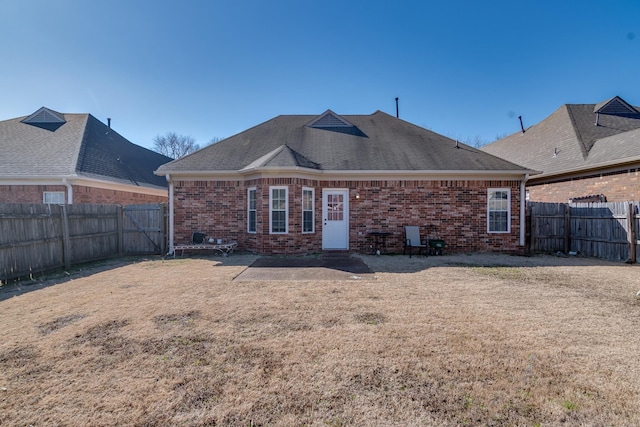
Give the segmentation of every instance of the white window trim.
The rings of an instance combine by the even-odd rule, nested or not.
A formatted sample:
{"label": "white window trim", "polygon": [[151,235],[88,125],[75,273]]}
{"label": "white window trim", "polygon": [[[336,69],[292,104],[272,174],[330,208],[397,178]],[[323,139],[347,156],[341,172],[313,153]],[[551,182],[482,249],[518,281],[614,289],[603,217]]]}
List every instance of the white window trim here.
{"label": "white window trim", "polygon": [[[302,234],[311,234],[315,233],[315,189],[308,187],[303,187],[302,190],[302,225],[301,223],[302,229]],[[310,211],[312,216],[311,229],[310,231],[304,231],[304,211],[305,213],[304,204],[304,196],[305,192],[311,192],[311,198],[312,202]]]}
{"label": "white window trim", "polygon": [[[289,190],[287,186],[269,186],[269,226],[270,234],[288,234],[289,216],[289,205],[288,194]],[[273,190],[280,190],[285,189],[285,231],[283,232],[280,231],[276,232],[273,231]]]}
{"label": "white window trim", "polygon": [[[65,192],[63,191],[44,191],[43,194],[43,204],[65,204]],[[62,201],[61,202],[55,201],[57,202],[48,202],[47,199],[47,195],[57,195],[57,197],[61,197]]]}
{"label": "white window trim", "polygon": [[[511,232],[511,188],[489,188],[487,191],[487,233],[492,234],[506,234]],[[496,192],[499,191],[503,191],[507,192],[507,231],[492,231],[490,228],[490,213],[491,211],[490,206],[491,200],[490,196],[492,192]]]}
{"label": "white window trim", "polygon": [[[247,190],[247,232],[250,234],[256,234],[257,232],[257,188],[255,187],[249,187]],[[250,201],[251,199],[250,194],[253,190],[254,194],[254,200],[256,205],[253,211],[255,211],[256,215],[255,226],[255,230],[251,231],[250,228],[250,213],[252,210],[250,207]]]}

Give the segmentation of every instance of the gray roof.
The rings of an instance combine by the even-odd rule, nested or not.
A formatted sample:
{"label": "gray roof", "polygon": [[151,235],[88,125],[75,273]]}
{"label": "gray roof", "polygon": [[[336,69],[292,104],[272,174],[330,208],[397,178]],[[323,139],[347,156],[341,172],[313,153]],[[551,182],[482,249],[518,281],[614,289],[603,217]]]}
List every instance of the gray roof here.
{"label": "gray roof", "polygon": [[30,116],[0,121],[0,178],[68,177],[73,175],[132,185],[150,187],[166,187],[166,180],[153,174],[154,170],[172,159],[132,143],[89,114],[62,114],[44,107]]}
{"label": "gray roof", "polygon": [[637,108],[630,105],[619,97],[615,97],[597,104],[566,104],[539,123],[527,129],[524,133],[518,132],[480,148],[486,152],[543,172],[539,177],[566,172],[625,162],[640,155],[640,143],[639,139],[640,115]]}
{"label": "gray roof", "polygon": [[330,110],[320,115],[282,115],[160,167],[156,174],[187,172],[200,172],[245,171],[255,169],[302,168],[321,171],[467,171],[471,172],[502,171],[525,172],[525,168],[460,143],[438,134],[378,111],[370,115],[337,115]]}

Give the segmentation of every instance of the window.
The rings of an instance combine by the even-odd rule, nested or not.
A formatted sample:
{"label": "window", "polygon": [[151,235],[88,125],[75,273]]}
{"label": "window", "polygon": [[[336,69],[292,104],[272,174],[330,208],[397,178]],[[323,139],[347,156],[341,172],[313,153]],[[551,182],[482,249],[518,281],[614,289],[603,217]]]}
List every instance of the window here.
{"label": "window", "polygon": [[510,233],[510,189],[488,189],[488,233]]}
{"label": "window", "polygon": [[310,188],[303,188],[302,193],[302,233],[314,233],[314,189]]}
{"label": "window", "polygon": [[46,204],[65,204],[65,192],[63,191],[59,192],[49,191],[45,191],[43,194],[43,203]]}
{"label": "window", "polygon": [[257,220],[256,197],[256,187],[248,188],[247,220],[247,229],[248,233],[256,233],[257,227]]}
{"label": "window", "polygon": [[270,187],[270,233],[275,234],[286,234],[288,231],[288,187]]}

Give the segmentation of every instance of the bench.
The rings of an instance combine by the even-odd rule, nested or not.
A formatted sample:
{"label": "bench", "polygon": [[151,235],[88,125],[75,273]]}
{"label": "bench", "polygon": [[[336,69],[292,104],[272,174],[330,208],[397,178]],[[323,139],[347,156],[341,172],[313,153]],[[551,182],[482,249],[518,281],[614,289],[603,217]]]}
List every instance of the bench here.
{"label": "bench", "polygon": [[237,242],[228,242],[230,243],[218,244],[210,244],[206,243],[198,244],[174,245],[173,252],[174,259],[176,257],[176,253],[179,249],[181,252],[181,256],[183,256],[185,250],[207,250],[218,251],[225,257],[234,252],[237,246]]}

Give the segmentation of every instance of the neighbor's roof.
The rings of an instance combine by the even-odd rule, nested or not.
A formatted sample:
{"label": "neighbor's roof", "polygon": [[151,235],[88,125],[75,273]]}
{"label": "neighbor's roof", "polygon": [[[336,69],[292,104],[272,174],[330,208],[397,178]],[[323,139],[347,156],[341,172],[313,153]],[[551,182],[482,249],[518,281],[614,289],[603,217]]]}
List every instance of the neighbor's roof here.
{"label": "neighbor's roof", "polygon": [[574,171],[625,162],[640,156],[640,113],[637,108],[630,105],[617,96],[598,104],[565,104],[544,120],[522,132],[518,132],[481,148],[484,151],[536,170],[544,171],[537,178],[569,171]]}
{"label": "neighbor's roof", "polygon": [[282,115],[160,167],[156,174],[237,171],[294,168],[302,168],[320,171],[505,171],[526,174],[525,168],[463,144],[456,146],[456,142],[441,135],[378,111],[370,115],[337,115],[330,110],[320,115]]}
{"label": "neighbor's roof", "polygon": [[64,114],[43,107],[31,115],[0,122],[0,178],[18,179],[23,178],[79,176],[138,186],[155,187],[166,187],[166,180],[153,174],[154,170],[172,159],[132,143],[89,114]]}

